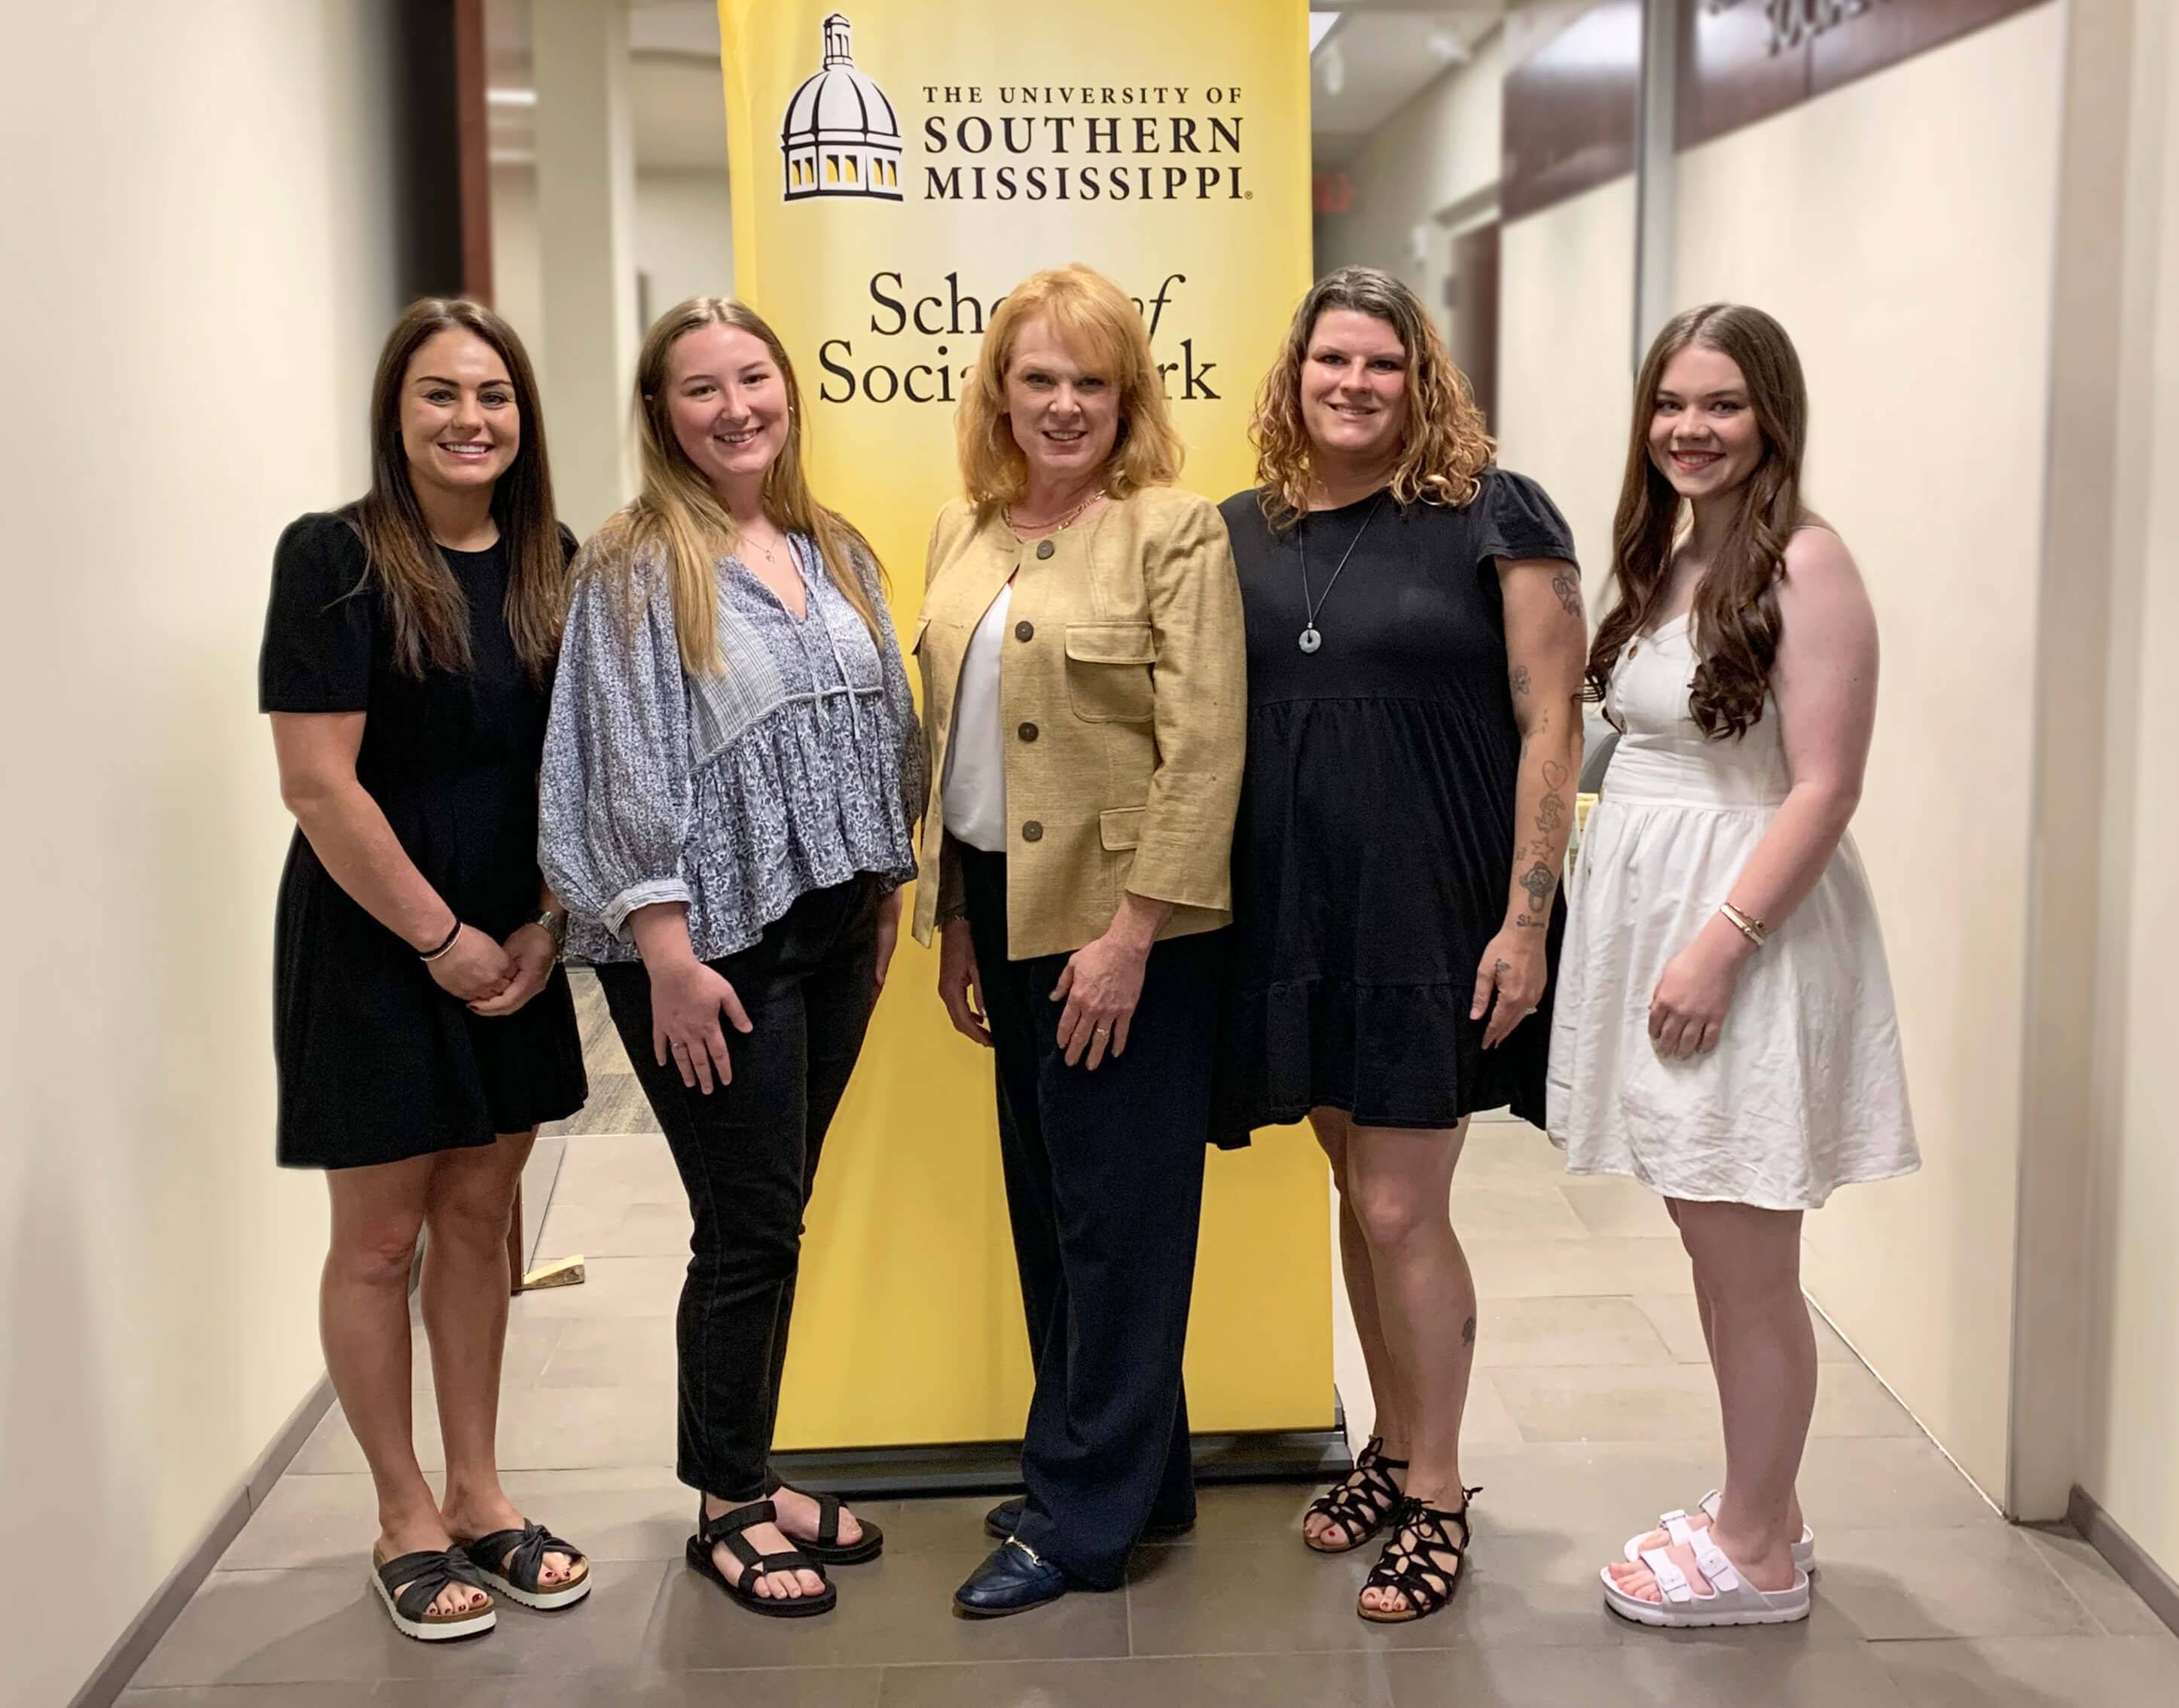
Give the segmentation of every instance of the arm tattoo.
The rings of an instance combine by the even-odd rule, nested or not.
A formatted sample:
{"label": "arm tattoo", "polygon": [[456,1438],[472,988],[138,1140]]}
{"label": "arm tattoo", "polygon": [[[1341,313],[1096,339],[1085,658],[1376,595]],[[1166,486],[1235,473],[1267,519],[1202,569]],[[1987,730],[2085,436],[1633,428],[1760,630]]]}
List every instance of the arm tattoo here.
{"label": "arm tattoo", "polygon": [[1519,879],[1520,887],[1529,893],[1531,911],[1537,913],[1545,912],[1556,881],[1548,866],[1540,859]]}
{"label": "arm tattoo", "polygon": [[1524,697],[1530,692],[1531,680],[1531,673],[1527,666],[1515,666],[1511,673],[1510,682],[1512,691],[1516,697]]}
{"label": "arm tattoo", "polygon": [[1576,572],[1569,567],[1561,570],[1552,577],[1551,587],[1565,613],[1572,618],[1583,616],[1583,606],[1580,581]]}
{"label": "arm tattoo", "polygon": [[1466,1319],[1462,1332],[1463,1343],[1465,1346],[1472,1348],[1475,1342],[1477,1329],[1477,1321],[1475,1316],[1472,1315]]}

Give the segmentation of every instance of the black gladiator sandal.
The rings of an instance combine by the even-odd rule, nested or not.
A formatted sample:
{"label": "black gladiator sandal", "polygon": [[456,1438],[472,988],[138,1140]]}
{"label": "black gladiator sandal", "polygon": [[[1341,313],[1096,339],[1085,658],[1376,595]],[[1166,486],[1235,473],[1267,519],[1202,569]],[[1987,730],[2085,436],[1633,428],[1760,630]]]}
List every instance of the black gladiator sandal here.
{"label": "black gladiator sandal", "polygon": [[[1468,1504],[1480,1489],[1463,1489],[1463,1506],[1456,1512],[1434,1508],[1414,1497],[1404,1498],[1395,1513],[1393,1534],[1363,1584],[1363,1591],[1395,1590],[1406,1600],[1404,1607],[1379,1610],[1358,1602],[1357,1613],[1365,1621],[1388,1624],[1409,1623],[1435,1612],[1449,1605],[1465,1576],[1464,1560],[1470,1541]],[[1448,1525],[1457,1525],[1460,1540],[1454,1542]]]}
{"label": "black gladiator sandal", "polygon": [[1309,1503],[1304,1514],[1323,1516],[1338,1525],[1342,1540],[1335,1546],[1309,1540],[1304,1530],[1304,1545],[1320,1554],[1336,1555],[1353,1551],[1377,1534],[1403,1497],[1402,1491],[1390,1473],[1408,1469],[1408,1461],[1388,1459],[1382,1455],[1382,1437],[1371,1436],[1356,1458],[1354,1467],[1342,1481]]}

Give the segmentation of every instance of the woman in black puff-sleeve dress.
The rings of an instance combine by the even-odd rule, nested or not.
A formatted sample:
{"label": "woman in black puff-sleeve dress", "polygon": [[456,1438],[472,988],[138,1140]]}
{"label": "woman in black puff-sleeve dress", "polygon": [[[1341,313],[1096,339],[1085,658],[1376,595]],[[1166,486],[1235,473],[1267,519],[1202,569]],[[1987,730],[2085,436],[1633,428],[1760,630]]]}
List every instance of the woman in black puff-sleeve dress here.
{"label": "woman in black puff-sleeve dress", "polygon": [[[472,303],[429,299],[411,306],[388,338],[373,390],[371,491],[341,513],[304,516],[279,541],[261,665],[261,705],[272,717],[283,796],[299,822],[280,887],[275,933],[274,1041],[279,1081],[277,1161],[327,1171],[332,1222],[320,1309],[328,1372],[376,1481],[381,1527],[369,1579],[398,1629],[424,1641],[479,1634],[493,1625],[495,1593],[540,1608],[572,1605],[590,1589],[580,1551],[522,1519],[500,1486],[493,1441],[510,1282],[507,1240],[513,1195],[538,1124],[579,1110],[587,1091],[572,999],[557,955],[566,917],[541,885],[537,859],[538,777],[572,541],[555,522],[535,387],[518,340],[500,318]],[[420,1230],[431,1228],[421,1294],[447,1469],[443,1502],[426,1485],[413,1447],[408,1282]]]}
{"label": "woman in black puff-sleeve dress", "polygon": [[1573,811],[1586,634],[1569,530],[1539,486],[1495,467],[1479,413],[1419,302],[1398,281],[1369,269],[1330,274],[1305,299],[1258,404],[1259,485],[1224,503],[1246,611],[1249,705],[1247,758],[1233,857],[1236,959],[1227,1019],[1220,1118],[1228,1130],[1309,1119],[1340,1189],[1342,1263],[1374,1391],[1376,1429],[1351,1475],[1310,1508],[1304,1540],[1324,1554],[1351,1551],[1391,1523],[1391,1534],[1357,1605],[1365,1620],[1402,1623],[1441,1609],[1456,1589],[1468,1536],[1457,1444],[1476,1333],[1474,1288],[1448,1216],[1451,1178],[1472,1112],[1501,1107],[1542,1121],[1551,969],[1563,921],[1556,887]]}

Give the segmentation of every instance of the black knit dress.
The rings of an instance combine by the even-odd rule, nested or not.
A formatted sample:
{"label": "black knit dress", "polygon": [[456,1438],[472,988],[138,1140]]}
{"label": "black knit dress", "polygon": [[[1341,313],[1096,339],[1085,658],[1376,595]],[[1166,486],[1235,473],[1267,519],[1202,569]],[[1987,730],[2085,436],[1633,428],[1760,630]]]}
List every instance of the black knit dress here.
{"label": "black knit dress", "polygon": [[[473,668],[463,674],[431,668],[420,681],[394,668],[389,617],[356,533],[341,516],[314,513],[291,525],[278,544],[261,665],[261,707],[266,711],[365,713],[356,772],[413,863],[464,921],[500,941],[539,912],[538,773],[550,699],[550,685],[532,680],[516,651],[503,614],[508,573],[503,541],[479,552],[444,552],[470,604]],[[587,1093],[578,1024],[565,971],[556,965],[544,989],[511,1016],[481,1018],[438,986],[413,947],[376,920],[338,884],[298,830],[282,878],[275,927],[274,1032],[279,1092],[277,1156],[282,1166],[336,1168],[390,1162],[458,1147],[477,1146],[579,1111]]]}
{"label": "black knit dress", "polygon": [[[1540,486],[1493,468],[1468,506],[1397,505],[1387,496],[1307,515],[1295,529],[1273,535],[1252,489],[1223,504],[1246,608],[1249,701],[1246,770],[1233,852],[1236,961],[1224,1030],[1221,1124],[1226,1130],[1297,1122],[1315,1107],[1346,1110],[1358,1125],[1444,1129],[1474,1111],[1505,1107],[1541,1123],[1551,995],[1497,1049],[1481,1050],[1485,1023],[1468,1017],[1480,958],[1505,921],[1516,842],[1513,820],[1521,739],[1512,704],[1497,559],[1573,558],[1571,530]],[[1320,645],[1304,652],[1304,542]],[[1563,927],[1563,903],[1555,900],[1546,950],[1554,968]]]}

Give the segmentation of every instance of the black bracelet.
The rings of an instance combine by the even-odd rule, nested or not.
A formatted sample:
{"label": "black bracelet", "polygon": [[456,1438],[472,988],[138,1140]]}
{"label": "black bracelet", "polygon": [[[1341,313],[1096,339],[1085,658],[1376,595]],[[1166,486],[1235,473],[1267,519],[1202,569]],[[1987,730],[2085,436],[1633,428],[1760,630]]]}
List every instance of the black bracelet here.
{"label": "black bracelet", "polygon": [[429,952],[420,952],[420,958],[426,963],[436,961],[451,950],[463,929],[463,924],[457,914],[451,930],[442,942]]}

